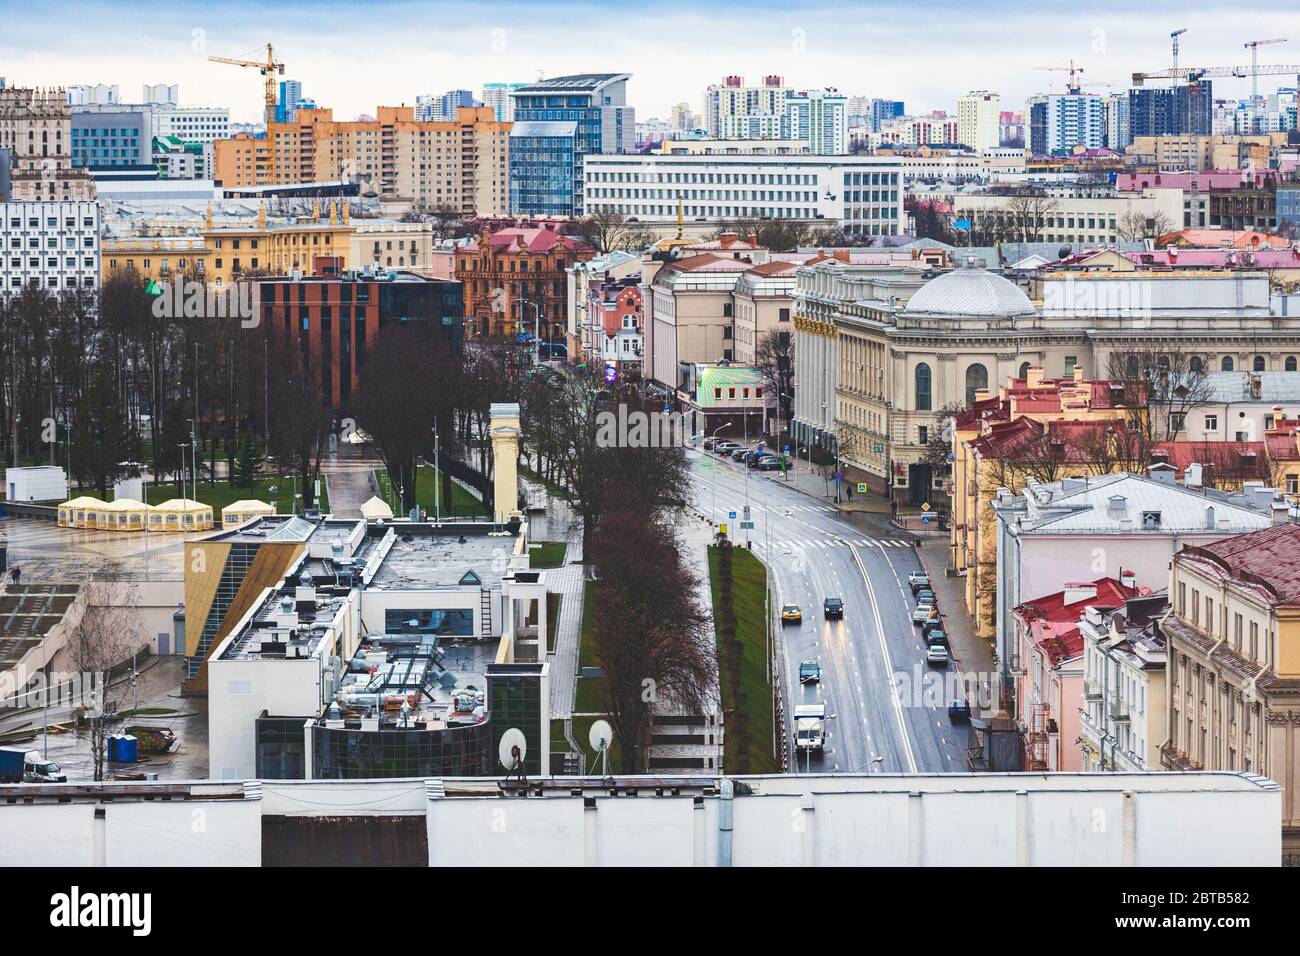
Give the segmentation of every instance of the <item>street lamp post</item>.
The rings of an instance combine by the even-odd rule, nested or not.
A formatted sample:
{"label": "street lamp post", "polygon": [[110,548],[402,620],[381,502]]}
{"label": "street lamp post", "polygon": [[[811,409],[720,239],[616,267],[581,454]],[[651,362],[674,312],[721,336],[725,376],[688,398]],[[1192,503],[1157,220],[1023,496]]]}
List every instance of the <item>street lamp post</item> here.
{"label": "street lamp post", "polygon": [[[717,476],[718,462],[714,462],[714,466],[712,470],[712,493],[713,499],[712,512],[716,525],[717,509]],[[732,422],[727,422],[720,426],[712,432],[710,437],[716,438],[718,432],[732,425]]]}

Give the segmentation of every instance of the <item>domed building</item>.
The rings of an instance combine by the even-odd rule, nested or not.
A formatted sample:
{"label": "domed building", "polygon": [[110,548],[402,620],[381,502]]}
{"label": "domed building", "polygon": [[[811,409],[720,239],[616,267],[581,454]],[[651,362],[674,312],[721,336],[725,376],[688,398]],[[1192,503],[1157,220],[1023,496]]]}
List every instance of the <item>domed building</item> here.
{"label": "domed building", "polygon": [[1171,277],[1149,272],[1114,273],[1068,269],[1068,262],[1012,277],[983,267],[989,252],[950,249],[956,268],[942,271],[923,266],[861,266],[822,261],[799,269],[795,294],[795,435],[802,445],[826,449],[849,481],[901,501],[943,508],[949,504],[944,411],[962,408],[1036,366],[1047,379],[1105,379],[1112,357],[1139,350],[1178,350],[1211,368],[1283,368],[1300,349],[1300,317],[1271,315],[1267,273],[1212,271]]}

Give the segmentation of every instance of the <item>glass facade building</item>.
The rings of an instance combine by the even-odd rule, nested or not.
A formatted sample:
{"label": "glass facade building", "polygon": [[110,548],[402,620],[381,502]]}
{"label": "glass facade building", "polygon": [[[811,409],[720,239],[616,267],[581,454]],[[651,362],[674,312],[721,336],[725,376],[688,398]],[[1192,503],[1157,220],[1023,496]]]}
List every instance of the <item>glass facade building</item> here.
{"label": "glass facade building", "polygon": [[152,164],[152,140],[149,117],[141,110],[134,111],[125,109],[120,111],[72,112],[71,145],[72,166],[92,169],[146,166]]}
{"label": "glass facade building", "polygon": [[543,713],[549,712],[549,707],[545,707],[542,695],[545,687],[541,664],[490,664],[487,669],[487,707],[498,730],[497,738],[508,729],[515,728],[523,732],[527,745],[524,761],[524,772],[530,776],[541,773],[541,756],[545,745],[550,742],[543,737]]}
{"label": "glass facade building", "polygon": [[509,169],[511,214],[564,217],[583,215],[583,157],[591,154],[632,152],[635,147],[635,121],[633,109],[625,104],[627,74],[590,74],[555,78],[520,88],[512,93],[513,109]]}
{"label": "glass facade building", "polygon": [[489,719],[477,724],[432,729],[416,725],[410,728],[364,729],[361,721],[347,721],[343,727],[328,727],[320,720],[312,729],[312,771],[315,779],[359,779],[446,776],[479,776],[493,773],[496,759],[492,727],[495,721]]}

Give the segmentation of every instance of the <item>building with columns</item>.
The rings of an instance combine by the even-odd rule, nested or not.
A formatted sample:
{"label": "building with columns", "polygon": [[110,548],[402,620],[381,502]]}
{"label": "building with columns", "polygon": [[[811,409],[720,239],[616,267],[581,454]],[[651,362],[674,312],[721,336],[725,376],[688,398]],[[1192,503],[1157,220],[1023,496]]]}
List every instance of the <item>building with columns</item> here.
{"label": "building with columns", "polygon": [[847,480],[867,483],[872,491],[919,503],[945,494],[948,479],[928,464],[930,440],[943,425],[945,409],[967,406],[980,390],[1040,368],[1045,376],[1094,376],[1106,370],[1111,353],[1163,347],[1200,355],[1207,368],[1218,368],[1227,356],[1244,368],[1262,354],[1266,368],[1280,368],[1300,332],[1300,316],[1271,313],[1267,272],[1211,271],[1183,277],[1160,273],[1119,274],[1044,272],[1020,284],[968,262],[944,273],[926,269],[924,263],[876,270],[824,263],[800,269],[796,300],[795,432],[802,443],[834,450]]}

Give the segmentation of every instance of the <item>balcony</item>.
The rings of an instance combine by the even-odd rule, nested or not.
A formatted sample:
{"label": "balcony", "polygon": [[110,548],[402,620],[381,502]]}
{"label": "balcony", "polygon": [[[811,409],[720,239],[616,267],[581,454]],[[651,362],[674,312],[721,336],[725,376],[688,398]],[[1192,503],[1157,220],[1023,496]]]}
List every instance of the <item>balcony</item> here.
{"label": "balcony", "polygon": [[1126,701],[1112,695],[1107,702],[1106,711],[1110,719],[1121,722],[1127,722],[1130,718],[1129,705]]}
{"label": "balcony", "polygon": [[1100,700],[1104,697],[1101,682],[1094,680],[1085,680],[1084,685],[1084,698],[1087,700]]}

